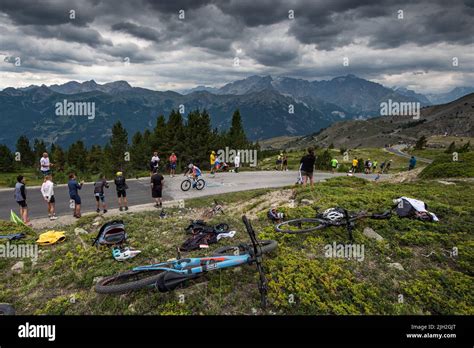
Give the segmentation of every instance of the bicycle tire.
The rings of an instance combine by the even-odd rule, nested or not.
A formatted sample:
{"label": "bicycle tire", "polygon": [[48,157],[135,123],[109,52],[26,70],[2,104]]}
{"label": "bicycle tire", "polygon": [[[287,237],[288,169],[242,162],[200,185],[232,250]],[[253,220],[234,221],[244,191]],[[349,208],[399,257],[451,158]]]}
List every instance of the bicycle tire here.
{"label": "bicycle tire", "polygon": [[[117,274],[113,276],[107,277],[98,282],[95,287],[95,292],[102,294],[120,294],[129,292],[139,290],[145,287],[155,284],[158,279],[165,271],[159,270],[153,271],[129,271]],[[138,275],[143,275],[145,274],[149,274],[148,276],[138,280],[136,279]],[[118,284],[110,284],[116,281],[121,281],[125,280],[126,282]],[[126,281],[128,279],[134,279],[136,280]]]}
{"label": "bicycle tire", "polygon": [[[215,250],[214,255],[226,255],[231,256],[235,255],[235,252],[238,247],[240,255],[246,254],[250,249],[250,253],[253,257],[253,246],[245,244],[240,244],[242,245],[224,246],[219,248]],[[262,254],[269,253],[273,251],[278,247],[278,243],[273,240],[264,240],[258,242],[261,247]],[[247,248],[243,247],[247,245]]]}
{"label": "bicycle tire", "polygon": [[0,303],[0,316],[4,315],[5,316],[12,316],[16,314],[15,309],[10,304],[4,303]]}
{"label": "bicycle tire", "polygon": [[205,186],[206,183],[205,182],[203,179],[198,179],[196,183],[196,189],[198,190],[202,190]]}
{"label": "bicycle tire", "polygon": [[181,187],[182,191],[188,191],[191,187],[191,182],[189,180],[185,180],[181,183]]}
{"label": "bicycle tire", "polygon": [[[327,225],[324,220],[315,218],[298,218],[300,219],[295,219],[282,222],[275,225],[275,231],[282,233],[296,234],[312,232],[313,231],[325,228]],[[316,224],[315,226],[307,228],[289,229],[289,226],[294,225],[300,225],[304,223]]]}

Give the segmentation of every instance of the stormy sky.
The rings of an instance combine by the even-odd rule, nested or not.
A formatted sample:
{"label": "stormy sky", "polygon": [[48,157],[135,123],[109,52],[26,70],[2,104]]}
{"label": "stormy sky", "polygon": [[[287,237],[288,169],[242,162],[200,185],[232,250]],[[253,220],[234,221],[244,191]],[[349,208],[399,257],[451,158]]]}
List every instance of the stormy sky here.
{"label": "stormy sky", "polygon": [[[218,87],[226,83],[253,75],[287,76],[312,80],[330,79],[337,76],[352,74],[389,86],[402,86],[423,93],[443,92],[458,86],[474,86],[474,0],[427,1],[345,0],[165,0],[72,0],[68,1],[0,0],[0,88],[62,83],[72,80],[84,81],[93,79],[99,83],[127,80],[131,85],[159,90],[181,90],[203,85]],[[342,65],[346,56],[349,66]]]}

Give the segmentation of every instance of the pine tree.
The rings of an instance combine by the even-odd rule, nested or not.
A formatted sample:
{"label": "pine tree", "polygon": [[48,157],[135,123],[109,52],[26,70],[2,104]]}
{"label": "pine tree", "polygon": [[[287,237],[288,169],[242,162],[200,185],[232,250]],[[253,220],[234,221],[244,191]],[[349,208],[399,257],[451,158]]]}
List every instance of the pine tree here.
{"label": "pine tree", "polygon": [[51,146],[51,151],[50,149],[51,155],[51,160],[54,165],[55,170],[59,171],[63,171],[66,164],[66,155],[62,148],[58,145],[55,145],[54,142]]}
{"label": "pine tree", "polygon": [[67,163],[70,171],[77,172],[85,173],[88,169],[87,162],[88,152],[82,140],[78,140],[78,141],[70,145],[69,150],[68,148],[66,159],[67,157]]}
{"label": "pine tree", "polygon": [[456,151],[456,149],[455,142],[453,141],[446,150],[445,153],[451,154]]}
{"label": "pine tree", "polygon": [[0,145],[0,172],[10,172],[14,170],[14,156],[10,150],[6,145]]}
{"label": "pine tree", "polygon": [[327,170],[331,169],[330,161],[332,160],[331,156],[329,152],[329,150],[325,150],[320,156],[317,156],[316,160],[315,165],[317,169]]}
{"label": "pine tree", "polygon": [[20,155],[20,162],[22,166],[26,167],[30,167],[34,165],[35,161],[35,155],[30,146],[29,140],[28,140],[27,136],[21,135],[17,141],[16,148],[16,153],[17,151]]}
{"label": "pine tree", "polygon": [[[101,161],[102,163],[103,157],[103,153],[102,149],[100,145],[93,145],[90,149],[90,150],[88,154],[87,161],[89,165],[89,173],[92,174],[98,174],[102,172]],[[102,173],[105,174],[111,174],[109,173]]]}
{"label": "pine tree", "polygon": [[40,158],[42,157],[43,153],[47,152],[47,149],[45,144],[43,140],[35,139],[34,142],[33,150],[35,158],[35,160],[39,162]]}
{"label": "pine tree", "polygon": [[165,117],[161,114],[157,119],[156,125],[153,132],[152,145],[153,143],[153,151],[157,151],[159,154],[159,156],[163,156],[167,151],[167,145],[169,144],[167,130]]}
{"label": "pine tree", "polygon": [[119,121],[113,125],[112,130],[112,135],[109,142],[110,144],[110,157],[108,159],[113,166],[115,170],[125,171],[127,164],[125,160],[126,153],[128,149],[128,133],[123,127],[120,121]]}
{"label": "pine tree", "polygon": [[180,113],[172,109],[166,127],[166,131],[168,135],[167,151],[170,153],[173,152],[177,155],[178,159],[178,166],[181,161],[181,157],[185,150],[185,146],[184,142],[185,138],[185,132],[183,123],[183,119]]}
{"label": "pine tree", "polygon": [[144,142],[144,136],[140,132],[136,132],[132,138],[132,143],[130,147],[131,165],[133,170],[142,170],[146,168],[148,163],[148,159],[150,151],[149,152],[146,145]]}
{"label": "pine tree", "polygon": [[415,149],[419,150],[424,149],[425,145],[426,147],[427,140],[425,136],[423,134],[417,141],[414,147]]}
{"label": "pine tree", "polygon": [[460,153],[469,152],[471,150],[470,147],[470,141],[468,141],[468,142],[459,148],[458,152]]}
{"label": "pine tree", "polygon": [[237,109],[233,114],[230,128],[227,135],[228,139],[228,145],[233,149],[245,149],[248,145],[248,141],[246,137],[245,132],[242,125],[242,121],[239,109]]}

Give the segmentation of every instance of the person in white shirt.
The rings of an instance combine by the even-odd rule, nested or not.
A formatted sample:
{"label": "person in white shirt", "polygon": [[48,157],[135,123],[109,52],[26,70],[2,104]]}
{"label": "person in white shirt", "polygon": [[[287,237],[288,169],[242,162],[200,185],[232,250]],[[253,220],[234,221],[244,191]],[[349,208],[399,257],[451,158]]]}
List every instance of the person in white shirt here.
{"label": "person in white shirt", "polygon": [[40,160],[40,164],[41,168],[40,169],[43,175],[45,176],[50,174],[51,172],[50,168],[54,165],[51,163],[50,162],[49,157],[47,152],[43,153],[43,158],[42,156]]}
{"label": "person in white shirt", "polygon": [[159,163],[160,159],[158,155],[158,152],[154,152],[154,153],[151,159],[150,163],[151,175],[157,172],[157,171],[159,167]]}
{"label": "person in white shirt", "polygon": [[237,154],[234,158],[235,172],[238,173],[240,166],[240,152],[237,152]]}
{"label": "person in white shirt", "polygon": [[46,175],[44,179],[44,181],[41,187],[41,192],[46,203],[47,203],[48,207],[48,215],[51,221],[58,219],[55,215],[55,204],[54,189],[54,185],[52,181],[52,176],[50,175]]}

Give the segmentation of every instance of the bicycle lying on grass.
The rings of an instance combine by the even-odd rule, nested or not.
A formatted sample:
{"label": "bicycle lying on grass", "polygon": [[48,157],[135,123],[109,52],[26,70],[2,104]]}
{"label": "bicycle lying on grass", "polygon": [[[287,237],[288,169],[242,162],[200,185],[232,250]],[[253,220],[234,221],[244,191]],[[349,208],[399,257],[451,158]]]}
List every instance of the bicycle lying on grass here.
{"label": "bicycle lying on grass", "polygon": [[223,209],[223,207],[215,198],[214,201],[212,208],[209,209],[204,212],[201,216],[201,218],[206,219],[210,219],[220,213],[224,215],[225,213]]}
{"label": "bicycle lying on grass", "polygon": [[187,191],[192,187],[197,189],[198,190],[202,190],[205,186],[206,183],[205,182],[202,178],[195,179],[194,177],[188,175],[186,179],[181,183],[181,188],[183,191]]}
{"label": "bicycle lying on grass", "polygon": [[237,246],[225,246],[216,250],[214,256],[198,258],[186,258],[145,266],[136,267],[129,271],[105,278],[98,282],[95,288],[95,291],[102,294],[118,294],[141,289],[147,287],[154,287],[161,292],[166,292],[171,291],[181,286],[187,285],[188,281],[201,277],[207,272],[219,269],[223,269],[248,264],[250,265],[255,263],[259,274],[259,288],[262,307],[266,306],[267,283],[262,262],[262,255],[271,252],[277,248],[277,242],[272,240],[258,241],[254,230],[246,216],[243,216],[242,219],[251,240],[251,245],[247,244],[241,244]]}
{"label": "bicycle lying on grass", "polygon": [[275,225],[275,229],[277,232],[294,234],[305,233],[323,229],[332,226],[346,226],[351,241],[353,241],[353,235],[352,233],[355,226],[355,221],[366,218],[375,219],[391,219],[391,211],[389,210],[381,214],[369,213],[362,211],[355,213],[349,213],[346,209],[340,208],[329,208],[321,214],[317,214],[316,218],[299,218],[281,222]]}

